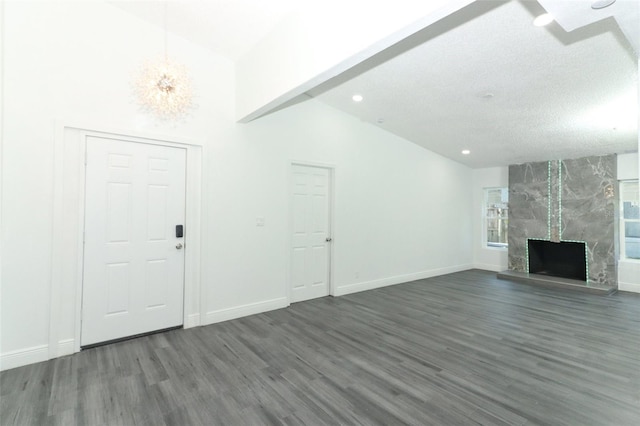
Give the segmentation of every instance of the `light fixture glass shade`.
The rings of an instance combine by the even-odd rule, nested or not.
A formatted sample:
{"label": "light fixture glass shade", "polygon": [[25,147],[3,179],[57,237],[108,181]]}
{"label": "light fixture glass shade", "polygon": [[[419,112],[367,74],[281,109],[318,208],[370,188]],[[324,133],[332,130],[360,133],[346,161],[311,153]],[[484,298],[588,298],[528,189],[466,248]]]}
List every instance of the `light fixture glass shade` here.
{"label": "light fixture glass shade", "polygon": [[134,89],[138,101],[143,108],[151,112],[161,119],[170,120],[178,120],[187,115],[193,104],[193,95],[191,83],[187,69],[184,65],[172,61],[167,58],[163,58],[155,61],[148,61],[144,63],[134,84]]}

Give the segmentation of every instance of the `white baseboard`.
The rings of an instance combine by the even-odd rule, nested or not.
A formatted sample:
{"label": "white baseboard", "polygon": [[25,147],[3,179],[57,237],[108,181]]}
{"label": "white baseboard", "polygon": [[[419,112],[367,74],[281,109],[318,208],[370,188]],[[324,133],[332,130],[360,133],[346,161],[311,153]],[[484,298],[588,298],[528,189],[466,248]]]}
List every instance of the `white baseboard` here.
{"label": "white baseboard", "polygon": [[287,307],[289,304],[286,298],[279,298],[261,302],[253,303],[225,309],[211,311],[207,312],[204,325],[216,323],[256,314]]}
{"label": "white baseboard", "polygon": [[631,283],[619,282],[618,285],[618,290],[621,291],[625,291],[629,292],[640,293],[640,284],[635,283]]}
{"label": "white baseboard", "polygon": [[58,342],[58,357],[63,356],[69,355],[75,353],[75,339],[66,339]]}
{"label": "white baseboard", "polygon": [[56,354],[49,354],[49,345],[41,345],[23,349],[8,352],[0,355],[0,371],[2,371],[30,364],[46,361],[50,359],[70,355],[75,353],[75,339],[65,339],[58,342]]}
{"label": "white baseboard", "polygon": [[197,314],[189,314],[186,321],[184,325],[184,329],[189,328],[200,326],[201,324],[200,313],[195,313]]}
{"label": "white baseboard", "polygon": [[46,361],[49,359],[48,345],[40,345],[24,349],[7,352],[0,355],[0,371],[7,370],[30,364]]}
{"label": "white baseboard", "polygon": [[624,259],[619,261],[618,266],[618,290],[631,292],[640,293],[640,262],[633,260]]}
{"label": "white baseboard", "polygon": [[396,276],[375,280],[364,282],[345,285],[337,287],[333,295],[336,296],[341,296],[353,293],[375,289],[379,288],[437,276],[471,269],[474,265],[468,264],[449,267],[441,268],[410,274]]}
{"label": "white baseboard", "polygon": [[506,266],[492,264],[478,263],[474,263],[473,266],[474,269],[478,269],[496,272],[502,272],[508,269],[508,267]]}

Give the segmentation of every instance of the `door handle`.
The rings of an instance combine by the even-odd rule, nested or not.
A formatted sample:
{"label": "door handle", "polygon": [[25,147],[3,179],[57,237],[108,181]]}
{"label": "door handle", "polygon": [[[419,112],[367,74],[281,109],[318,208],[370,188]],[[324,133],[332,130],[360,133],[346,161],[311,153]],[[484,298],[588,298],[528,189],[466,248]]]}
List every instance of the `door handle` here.
{"label": "door handle", "polygon": [[332,238],[330,237],[328,237],[324,240],[327,242],[331,242],[332,240]]}
{"label": "door handle", "polygon": [[179,243],[175,246],[177,247],[175,248],[179,250],[183,248],[183,244],[181,243]]}

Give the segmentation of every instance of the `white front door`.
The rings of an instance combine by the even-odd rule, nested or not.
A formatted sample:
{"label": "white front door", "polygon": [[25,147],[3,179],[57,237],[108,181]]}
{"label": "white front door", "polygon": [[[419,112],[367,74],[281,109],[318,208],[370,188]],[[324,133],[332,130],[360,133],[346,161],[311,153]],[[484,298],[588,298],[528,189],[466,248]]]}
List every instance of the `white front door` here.
{"label": "white front door", "polygon": [[185,225],[185,191],[186,153],[185,149],[89,136],[86,142],[87,157],[85,195],[85,234],[81,345],[88,345],[181,325],[183,321],[184,274],[184,238],[176,238],[176,225]]}
{"label": "white front door", "polygon": [[331,240],[330,229],[330,180],[329,169],[323,168],[298,165],[292,165],[291,212],[291,224],[292,240],[290,265],[291,301],[296,302],[329,295],[330,257],[329,245]]}

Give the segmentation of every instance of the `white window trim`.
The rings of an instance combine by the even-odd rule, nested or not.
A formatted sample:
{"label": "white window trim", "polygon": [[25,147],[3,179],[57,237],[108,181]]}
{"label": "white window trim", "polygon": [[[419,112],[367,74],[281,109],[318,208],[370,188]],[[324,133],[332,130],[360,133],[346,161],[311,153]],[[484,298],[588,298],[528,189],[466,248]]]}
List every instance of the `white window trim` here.
{"label": "white window trim", "polygon": [[488,235],[487,222],[488,218],[487,213],[487,195],[489,190],[498,189],[509,189],[501,186],[502,187],[487,187],[483,188],[482,207],[482,248],[485,249],[492,250],[503,251],[508,249],[508,243],[500,243],[488,242]]}
{"label": "white window trim", "polygon": [[619,180],[619,194],[620,192],[619,203],[619,240],[620,247],[619,260],[621,261],[635,263],[640,263],[640,258],[626,257],[625,225],[625,223],[630,222],[640,223],[640,219],[624,219],[624,201],[622,187],[627,183],[636,183],[640,181],[637,179]]}

